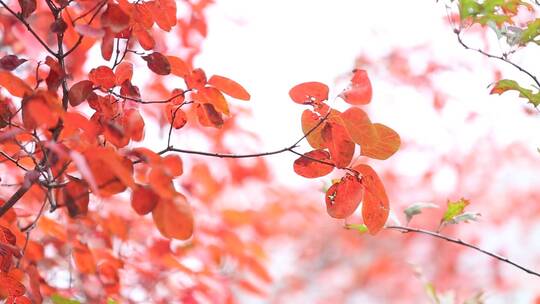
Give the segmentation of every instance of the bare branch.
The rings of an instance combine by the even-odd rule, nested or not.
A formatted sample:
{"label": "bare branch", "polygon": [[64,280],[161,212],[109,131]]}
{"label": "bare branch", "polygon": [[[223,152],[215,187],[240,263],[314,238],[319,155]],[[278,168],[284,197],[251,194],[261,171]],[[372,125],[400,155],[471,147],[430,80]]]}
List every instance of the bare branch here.
{"label": "bare branch", "polygon": [[540,277],[540,273],[537,272],[518,264],[512,261],[507,258],[483,249],[469,243],[465,242],[460,239],[451,237],[438,233],[422,229],[416,228],[407,227],[401,226],[391,225],[384,228],[390,229],[399,231],[403,233],[417,233],[431,236],[440,239],[463,246],[471,248],[484,254],[511,265],[524,271],[530,274]]}

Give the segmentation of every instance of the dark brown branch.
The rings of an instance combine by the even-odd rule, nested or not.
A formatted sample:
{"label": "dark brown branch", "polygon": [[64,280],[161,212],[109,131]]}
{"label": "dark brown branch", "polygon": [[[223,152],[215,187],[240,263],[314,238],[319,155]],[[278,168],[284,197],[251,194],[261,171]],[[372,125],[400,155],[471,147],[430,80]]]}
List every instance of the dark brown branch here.
{"label": "dark brown branch", "polygon": [[539,88],[540,88],[540,82],[536,76],[519,65],[511,61],[506,57],[503,55],[504,56],[499,56],[487,53],[481,49],[478,49],[470,47],[466,44],[465,44],[460,35],[460,30],[455,28],[454,33],[456,34],[458,42],[462,45],[465,49],[475,51],[489,58],[496,59],[500,60],[509,64],[528,76],[534,81]]}
{"label": "dark brown branch", "polygon": [[463,246],[471,248],[484,254],[511,265],[528,273],[536,276],[540,277],[540,273],[537,272],[520,265],[512,261],[507,258],[483,249],[469,243],[465,242],[460,239],[451,237],[438,233],[427,230],[416,228],[407,227],[401,226],[391,225],[384,228],[390,229],[399,231],[403,233],[417,233],[431,236],[440,239]]}
{"label": "dark brown branch", "polygon": [[[70,55],[73,51],[75,51],[82,42],[84,35],[80,35],[80,33],[78,39],[75,43],[72,48],[65,52],[62,56],[62,57],[66,57]],[[107,2],[107,0],[104,0],[98,5],[96,10],[90,19],[87,23],[87,25],[90,25],[97,15],[101,9]]]}
{"label": "dark brown branch", "polygon": [[13,207],[31,187],[34,184],[38,181],[40,175],[38,171],[33,170],[26,173],[23,184],[0,208],[0,217],[4,215],[7,211]]}
{"label": "dark brown branch", "polygon": [[143,104],[162,104],[171,102],[172,100],[181,96],[185,96],[186,93],[191,91],[191,89],[188,89],[178,94],[176,94],[167,99],[161,100],[144,100],[140,98],[135,98],[128,96],[123,95],[116,93],[112,90],[107,91],[116,97],[132,101]]}
{"label": "dark brown branch", "polygon": [[28,30],[38,41],[49,53],[56,57],[57,53],[52,50],[41,38],[32,28],[28,22],[23,18],[21,14],[17,13],[7,6],[7,4],[2,0],[0,0],[0,4],[7,10],[17,19],[24,25],[25,25]]}

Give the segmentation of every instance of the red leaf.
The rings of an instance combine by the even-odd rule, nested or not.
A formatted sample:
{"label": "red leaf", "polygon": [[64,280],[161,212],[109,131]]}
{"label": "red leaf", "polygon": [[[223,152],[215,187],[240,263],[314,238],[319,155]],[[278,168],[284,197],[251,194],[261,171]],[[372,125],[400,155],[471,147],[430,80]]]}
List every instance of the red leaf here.
{"label": "red leaf", "polygon": [[171,30],[173,26],[175,26],[177,22],[176,15],[177,11],[176,2],[175,0],[155,0],[157,1],[151,2],[150,9],[152,13],[154,19],[159,27],[167,32]]}
{"label": "red leaf", "polygon": [[320,102],[328,99],[329,90],[328,86],[322,83],[318,82],[307,82],[296,85],[288,92],[291,99],[297,103],[304,104],[310,104],[314,102]]}
{"label": "red leaf", "polygon": [[139,25],[139,23],[136,23],[133,27],[133,33],[134,35],[137,39],[142,48],[146,50],[150,50],[154,48],[155,44],[155,40],[154,40],[152,35],[149,30],[144,28]]}
{"label": "red leaf", "polygon": [[75,84],[70,88],[68,96],[69,96],[69,102],[71,106],[77,106],[83,102],[88,96],[92,91],[93,86],[93,82],[88,80],[84,80]]}
{"label": "red leaf", "polygon": [[0,290],[5,292],[8,296],[13,296],[17,297],[25,294],[26,290],[23,284],[22,284],[11,275],[6,273],[0,273]]}
{"label": "red leaf", "polygon": [[13,55],[6,55],[0,59],[0,68],[11,71],[15,69],[20,65],[27,61],[26,59],[19,59],[17,56]]}
{"label": "red leaf", "polygon": [[372,125],[374,129],[375,137],[369,137],[369,139],[361,143],[361,155],[363,155],[371,158],[383,160],[388,158],[394,154],[399,148],[401,143],[399,135],[392,129],[382,124],[377,123]]}
{"label": "red leaf", "polygon": [[150,187],[146,186],[138,186],[132,193],[131,200],[131,204],[136,213],[140,215],[144,215],[150,213],[155,207],[159,201],[159,197]]}
{"label": "red leaf", "polygon": [[101,46],[100,45],[102,57],[107,61],[111,59],[112,54],[114,46],[114,41],[115,33],[108,28],[106,28],[105,33],[104,37],[103,35]]}
{"label": "red leaf", "polygon": [[166,56],[158,52],[155,52],[151,54],[146,56],[142,56],[142,58],[146,61],[148,66],[150,70],[159,75],[167,75],[171,73],[171,66]]}
{"label": "red leaf", "polygon": [[183,164],[182,160],[179,156],[175,155],[166,155],[162,160],[162,164],[166,173],[173,177],[176,177],[182,175],[183,171]]}
{"label": "red leaf", "polygon": [[362,215],[364,222],[368,228],[370,233],[374,235],[384,227],[389,214],[389,201],[384,186],[382,182],[374,170],[369,165],[361,164],[352,168],[362,174],[361,182],[365,189],[362,210]]}
{"label": "red leaf", "polygon": [[[312,111],[307,109],[303,111],[301,118],[301,123],[304,134],[308,134],[309,131],[313,129],[306,138],[308,142],[313,148],[317,149],[321,149],[326,148],[325,142],[322,137],[322,130],[325,126],[326,123],[319,124],[321,117]],[[314,127],[318,125],[317,129]]]}
{"label": "red leaf", "polygon": [[183,78],[190,74],[190,69],[188,64],[178,57],[174,56],[166,56],[171,66],[171,73],[175,75]]}
{"label": "red leaf", "polygon": [[321,133],[323,139],[330,152],[331,158],[335,162],[336,167],[340,168],[344,168],[348,166],[352,160],[354,153],[355,148],[355,144],[351,140],[349,135],[346,130],[343,126],[333,122],[328,122],[330,123],[326,123]]}
{"label": "red leaf", "polygon": [[152,213],[154,222],[159,231],[164,237],[182,240],[187,240],[192,236],[194,223],[192,211],[184,195],[178,193],[178,196],[172,200],[160,200],[153,210]]}
{"label": "red leaf", "polygon": [[181,108],[177,106],[172,104],[168,104],[165,109],[166,109],[166,113],[168,122],[176,129],[179,129],[183,127],[187,122],[187,117],[184,111],[180,109]]}
{"label": "red leaf", "polygon": [[343,98],[347,103],[355,105],[362,105],[367,104],[371,101],[372,97],[372,88],[371,83],[365,70],[355,70],[353,78],[352,78],[350,87],[344,90],[339,96]]}
{"label": "red leaf", "polygon": [[81,273],[92,274],[96,272],[96,264],[92,253],[89,249],[87,245],[77,241],[73,246],[72,256],[76,267]]}
{"label": "red leaf", "polygon": [[228,78],[221,76],[217,75],[213,75],[208,81],[208,83],[231,97],[243,100],[250,100],[250,95],[241,85],[234,81]]}
{"label": "red leaf", "polygon": [[133,64],[129,62],[125,61],[124,61],[118,65],[115,70],[115,76],[117,85],[118,84],[122,84],[127,80],[131,81],[133,74]]}
{"label": "red leaf", "polygon": [[318,160],[323,161],[329,163],[333,163],[330,159],[330,155],[327,151],[323,150],[315,150],[306,153],[295,161],[293,167],[295,172],[299,175],[308,178],[315,178],[327,175],[328,174],[333,171],[334,167],[330,165],[315,161]]}
{"label": "red leaf", "polygon": [[363,188],[359,179],[351,174],[346,174],[340,181],[334,184],[327,190],[325,199],[326,201],[327,212],[331,217],[341,219],[346,218],[353,214],[362,199]]}
{"label": "red leaf", "polygon": [[205,86],[207,82],[206,74],[205,74],[204,70],[203,70],[199,68],[193,70],[190,74],[185,77],[184,79],[189,90],[190,89],[199,89]]}
{"label": "red leaf", "polygon": [[106,66],[99,66],[99,67],[92,69],[89,74],[89,80],[93,82],[96,85],[100,86],[104,89],[106,90],[110,89],[114,87],[116,83],[116,78],[113,71],[108,67]]}
{"label": "red leaf", "polygon": [[31,94],[32,90],[23,80],[7,71],[0,71],[0,86],[4,88],[12,95],[16,97],[22,97],[25,95]]}
{"label": "red leaf", "polygon": [[75,217],[79,215],[86,215],[88,211],[89,197],[89,193],[88,184],[82,180],[70,176],[69,182],[63,187],[61,192],[57,192],[60,194],[58,198],[58,204],[66,206],[71,217]]}
{"label": "red leaf", "polygon": [[21,13],[22,17],[26,19],[28,17],[36,10],[36,0],[18,0],[19,4],[21,8]]}
{"label": "red leaf", "polygon": [[120,7],[120,6],[112,3],[108,3],[107,10],[103,13],[101,17],[101,21],[102,27],[109,27],[115,33],[121,32],[129,26],[130,17]]}

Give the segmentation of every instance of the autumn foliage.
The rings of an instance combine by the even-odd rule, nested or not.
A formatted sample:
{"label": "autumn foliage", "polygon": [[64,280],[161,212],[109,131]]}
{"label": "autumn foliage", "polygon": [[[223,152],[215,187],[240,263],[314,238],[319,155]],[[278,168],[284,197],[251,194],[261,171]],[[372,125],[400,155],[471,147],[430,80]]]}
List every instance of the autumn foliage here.
{"label": "autumn foliage", "polygon": [[[210,73],[194,64],[207,33],[206,11],[213,1],[41,0],[0,1],[1,46],[0,71],[0,156],[2,185],[0,192],[0,295],[7,303],[79,303],[233,303],[246,294],[265,298],[274,281],[269,268],[265,243],[300,237],[321,215],[321,206],[340,231],[330,233],[347,248],[361,243],[351,230],[379,236],[385,227],[403,232],[431,233],[388,223],[393,208],[386,189],[397,184],[397,179],[386,171],[377,174],[370,161],[387,161],[401,148],[402,138],[384,121],[372,121],[367,108],[375,93],[370,78],[372,66],[368,59],[345,76],[346,82],[333,97],[327,84],[311,79],[291,87],[288,93],[292,103],[304,108],[296,124],[302,133],[296,142],[280,150],[247,153],[230,148],[230,137],[256,137],[238,123],[251,99],[250,90],[229,77]],[[296,155],[290,170],[307,179],[332,177],[321,193],[303,194],[281,185],[278,190],[264,186],[272,181],[271,169],[262,157],[284,153]],[[534,10],[520,1],[506,1],[492,10],[487,3],[473,5],[471,1],[460,1],[460,23],[488,24],[485,18],[496,20],[495,27],[510,22],[517,14],[517,7]],[[446,226],[476,220],[478,215],[465,209],[471,203],[465,198],[448,200],[434,237]],[[391,271],[394,266],[389,253],[381,252],[361,277],[350,280],[352,286]],[[539,94],[511,80],[498,80],[490,92],[499,94],[514,90],[537,107]],[[259,209],[238,208],[236,198],[263,193]],[[316,255],[317,246],[324,252],[325,244],[319,238],[302,245],[307,260]],[[420,202],[405,209],[406,221],[436,205]],[[176,140],[181,134],[203,139],[209,150],[192,149],[190,141]],[[538,24],[534,21],[518,44],[536,43]],[[284,289],[303,290],[303,279],[290,276]],[[334,264],[350,259],[348,250]]]}

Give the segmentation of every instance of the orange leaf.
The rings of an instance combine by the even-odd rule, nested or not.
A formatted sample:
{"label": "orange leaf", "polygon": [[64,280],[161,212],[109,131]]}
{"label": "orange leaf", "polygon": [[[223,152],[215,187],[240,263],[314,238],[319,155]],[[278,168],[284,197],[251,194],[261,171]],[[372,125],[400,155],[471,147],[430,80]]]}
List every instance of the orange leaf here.
{"label": "orange leaf", "polygon": [[306,153],[295,161],[293,167],[295,172],[299,175],[308,178],[315,178],[327,175],[328,174],[333,171],[334,167],[317,161],[318,160],[323,161],[329,163],[333,163],[330,159],[330,155],[327,151],[323,150],[315,150]]}
{"label": "orange leaf", "polygon": [[204,70],[203,70],[199,68],[192,70],[184,79],[189,90],[190,89],[199,89],[205,86],[207,82],[206,74],[205,74]]}
{"label": "orange leaf", "polygon": [[340,181],[334,184],[327,190],[325,199],[326,201],[327,212],[331,217],[341,219],[346,218],[353,214],[362,199],[363,186],[358,178],[350,174],[346,174]]}
{"label": "orange leaf", "polygon": [[175,75],[183,78],[190,74],[190,69],[188,64],[178,57],[174,56],[166,56],[170,64],[171,68],[171,73]]}
{"label": "orange leaf", "polygon": [[179,129],[183,127],[187,122],[187,117],[184,111],[178,106],[171,104],[167,104],[167,106],[165,107],[167,119],[170,124],[176,129]]}
{"label": "orange leaf", "polygon": [[87,245],[77,241],[73,246],[72,256],[76,267],[81,273],[90,274],[95,273],[96,269],[96,264],[92,253],[89,249]]}
{"label": "orange leaf", "polygon": [[220,128],[224,122],[222,117],[220,113],[216,111],[213,105],[208,103],[201,104],[197,104],[196,110],[199,122],[203,126]]}
{"label": "orange leaf", "polygon": [[366,113],[362,110],[358,108],[352,107],[343,112],[340,116],[342,121],[353,141],[354,142],[362,147],[365,143],[369,141],[376,136],[376,131]]}
{"label": "orange leaf", "polygon": [[177,155],[166,155],[162,160],[162,165],[163,165],[166,172],[170,175],[174,177],[176,177],[182,175],[183,171],[183,163],[181,158]]}
{"label": "orange leaf", "polygon": [[[321,119],[319,115],[310,110],[307,109],[303,111],[301,118],[302,129],[304,134],[308,134],[309,131],[319,124],[320,119]],[[326,123],[321,123],[318,127],[311,132],[306,138],[308,142],[313,148],[317,149],[321,149],[326,148],[325,142],[322,137],[322,130]]]}
{"label": "orange leaf", "polygon": [[345,127],[336,123],[331,122],[326,124],[322,130],[321,134],[324,141],[330,152],[331,158],[335,162],[336,167],[340,168],[344,168],[348,166],[352,160],[354,153],[355,148],[355,144],[351,140],[349,135]]}
{"label": "orange leaf", "polygon": [[347,103],[355,105],[362,105],[367,104],[371,101],[372,97],[372,88],[371,83],[365,70],[355,70],[353,78],[352,78],[350,87],[344,90],[339,96],[343,98]]}
{"label": "orange leaf", "polygon": [[61,192],[58,192],[57,199],[59,205],[65,205],[67,208],[70,216],[73,217],[80,215],[86,215],[88,211],[89,197],[89,193],[88,184],[82,180],[72,177],[70,177],[68,182],[65,187],[63,187]]}
{"label": "orange leaf", "polygon": [[84,80],[75,84],[70,88],[68,96],[69,96],[69,102],[71,106],[76,106],[82,103],[88,96],[92,91],[93,83],[92,81],[88,80]]}
{"label": "orange leaf", "polygon": [[172,200],[160,200],[152,212],[154,222],[159,231],[164,237],[182,240],[187,240],[193,235],[193,217],[191,208],[187,202],[185,196],[180,194]]}
{"label": "orange leaf", "polygon": [[0,71],[0,87],[4,88],[12,95],[16,97],[21,97],[31,94],[32,90],[28,84],[18,77],[6,71]]}
{"label": "orange leaf", "polygon": [[176,16],[177,9],[175,0],[155,0],[157,1],[151,2],[150,9],[152,13],[154,19],[159,27],[167,32],[171,30],[173,26],[175,26],[177,21]]}
{"label": "orange leaf", "polygon": [[310,103],[323,101],[328,99],[329,89],[327,85],[319,82],[305,82],[295,86],[289,91],[289,95],[293,101],[297,103],[304,104],[310,104]]}
{"label": "orange leaf", "polygon": [[245,100],[250,100],[250,95],[241,85],[234,81],[228,78],[221,76],[217,75],[213,75],[208,81],[208,85],[209,84],[215,87],[224,93],[234,98]]}
{"label": "orange leaf", "polygon": [[209,103],[213,105],[216,110],[226,115],[230,115],[228,104],[225,98],[221,92],[217,89],[213,87],[202,87],[199,91],[193,98],[198,98],[198,101],[202,103]]}
{"label": "orange leaf", "polygon": [[383,160],[388,158],[394,154],[399,148],[401,143],[399,135],[392,129],[382,124],[376,123],[373,124],[374,132],[376,136],[373,138],[371,137],[367,140],[361,143],[361,154],[370,158]]}
{"label": "orange leaf", "polygon": [[127,80],[131,81],[133,73],[133,64],[129,62],[125,61],[116,66],[115,73],[116,82],[117,84],[121,84],[125,81]]}
{"label": "orange leaf", "polygon": [[364,222],[368,228],[370,233],[374,235],[383,228],[389,215],[389,201],[384,186],[382,182],[374,170],[369,165],[361,164],[352,168],[362,174],[361,182],[365,189],[362,210],[362,215]]}
{"label": "orange leaf", "polygon": [[132,193],[131,200],[131,204],[136,213],[140,215],[144,215],[150,213],[154,209],[158,202],[159,197],[150,187],[146,186],[138,186]]}

